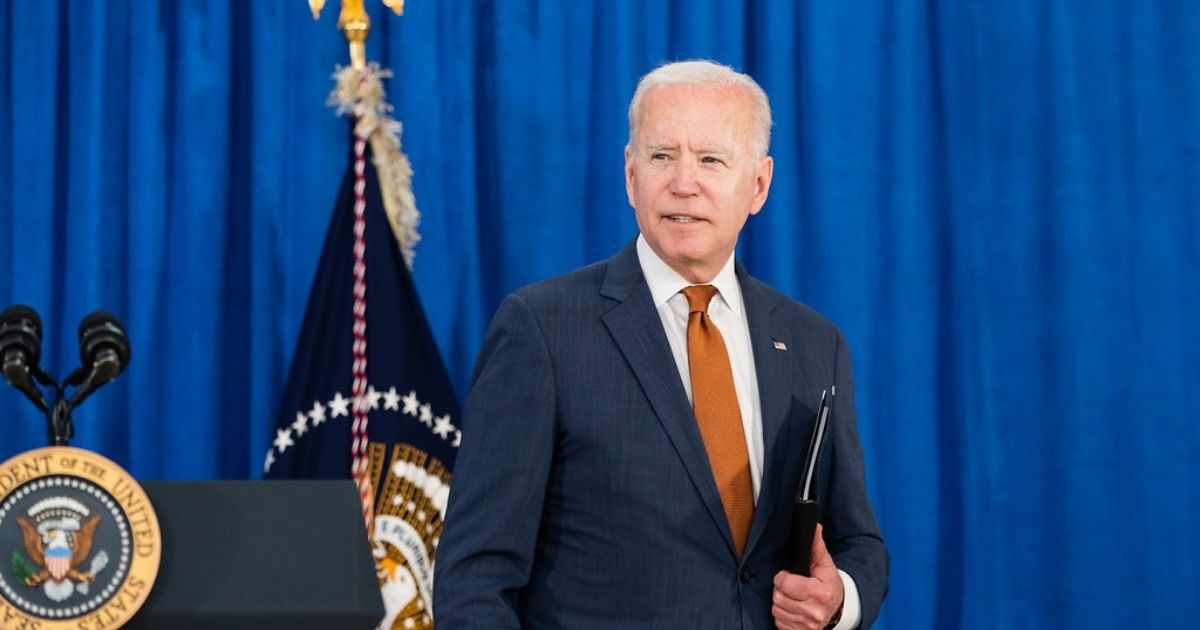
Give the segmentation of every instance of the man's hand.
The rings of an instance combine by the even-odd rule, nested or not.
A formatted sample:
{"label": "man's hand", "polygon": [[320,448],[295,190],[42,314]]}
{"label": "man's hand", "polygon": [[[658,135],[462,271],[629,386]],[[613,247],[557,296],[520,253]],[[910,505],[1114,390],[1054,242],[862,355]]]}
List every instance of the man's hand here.
{"label": "man's hand", "polygon": [[781,570],[775,577],[774,582],[772,614],[779,630],[819,630],[824,629],[842,605],[844,598],[844,585],[837,569],[823,541],[822,528],[819,523],[815,533],[812,549],[811,577],[806,577]]}

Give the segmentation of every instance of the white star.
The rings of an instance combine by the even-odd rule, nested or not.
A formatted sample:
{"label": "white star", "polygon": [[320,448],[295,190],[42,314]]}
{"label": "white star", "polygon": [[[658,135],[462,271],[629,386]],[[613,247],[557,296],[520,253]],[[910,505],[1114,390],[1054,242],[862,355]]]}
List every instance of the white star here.
{"label": "white star", "polygon": [[404,406],[403,413],[416,417],[419,403],[415,390],[403,397]]}
{"label": "white star", "polygon": [[433,416],[431,406],[428,404],[422,404],[420,407],[420,413],[419,417],[422,423],[426,424],[428,426],[432,426]]}
{"label": "white star", "polygon": [[329,401],[329,407],[333,418],[349,415],[349,409],[350,399],[343,398],[341,393],[337,392],[333,400]]}
{"label": "white star", "polygon": [[313,427],[318,426],[326,420],[326,408],[318,401],[314,401],[312,409],[308,412],[308,416],[311,418]]}
{"label": "white star", "polygon": [[371,410],[378,410],[379,406],[379,401],[382,396],[382,393],[377,391],[373,386],[369,386],[369,390],[366,396],[366,400]]}
{"label": "white star", "polygon": [[281,454],[285,452],[287,448],[294,445],[291,435],[290,429],[278,429],[276,437],[272,444],[279,450]]}
{"label": "white star", "polygon": [[433,432],[444,439],[449,439],[450,433],[455,431],[455,427],[450,423],[450,416],[447,414],[436,418],[436,424],[433,428]]}
{"label": "white star", "polygon": [[308,428],[308,417],[302,412],[298,412],[294,421],[291,426],[295,431],[297,436],[303,436]]}
{"label": "white star", "polygon": [[275,462],[274,451],[272,450],[268,450],[265,460],[264,465],[264,475],[268,473]]}
{"label": "white star", "polygon": [[398,411],[399,409],[399,402],[400,398],[393,385],[387,392],[383,394],[384,402],[384,409]]}
{"label": "white star", "polygon": [[455,430],[455,437],[451,445],[456,448],[460,446],[461,442],[462,434],[461,430]]}

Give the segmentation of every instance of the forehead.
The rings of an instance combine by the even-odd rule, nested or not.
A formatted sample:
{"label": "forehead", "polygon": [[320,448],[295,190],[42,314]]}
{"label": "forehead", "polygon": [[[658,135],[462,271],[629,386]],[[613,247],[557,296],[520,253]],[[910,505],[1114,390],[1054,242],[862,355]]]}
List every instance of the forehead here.
{"label": "forehead", "polygon": [[645,94],[639,115],[637,132],[639,143],[654,142],[697,141],[727,143],[744,143],[749,137],[754,102],[746,89],[736,85],[716,86],[664,85],[652,88]]}

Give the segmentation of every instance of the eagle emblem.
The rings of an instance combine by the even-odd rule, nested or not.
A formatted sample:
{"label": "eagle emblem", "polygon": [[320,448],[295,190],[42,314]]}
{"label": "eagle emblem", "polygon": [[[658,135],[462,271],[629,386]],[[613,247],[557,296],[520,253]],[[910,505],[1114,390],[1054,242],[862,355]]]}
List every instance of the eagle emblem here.
{"label": "eagle emblem", "polygon": [[108,563],[108,554],[101,550],[95,555],[86,571],[82,568],[91,553],[95,531],[100,521],[100,514],[94,514],[78,500],[67,497],[57,496],[39,501],[29,509],[26,516],[19,516],[17,520],[21,529],[25,550],[34,567],[24,567],[24,584],[34,588],[41,586],[46,596],[55,603],[64,601],[77,591],[85,595],[96,576]]}

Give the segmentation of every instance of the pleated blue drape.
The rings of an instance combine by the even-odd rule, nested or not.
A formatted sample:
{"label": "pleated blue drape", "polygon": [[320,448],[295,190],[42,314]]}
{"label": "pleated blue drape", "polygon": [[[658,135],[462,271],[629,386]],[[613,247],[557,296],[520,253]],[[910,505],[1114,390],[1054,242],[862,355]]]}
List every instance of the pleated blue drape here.
{"label": "pleated blue drape", "polygon": [[[490,315],[504,294],[518,286],[606,257],[636,234],[622,183],[625,107],[639,76],[663,60],[707,56],[749,71],[766,87],[774,106],[776,176],[767,207],[744,231],[739,252],[751,272],[827,314],[844,328],[854,353],[868,481],[893,558],[892,585],[881,628],[1190,627],[1199,616],[1200,423],[1200,6],[1190,2],[954,2],[409,0],[403,19],[368,1],[374,22],[367,55],[397,73],[388,84],[415,171],[414,188],[423,217],[414,277],[460,395]],[[125,321],[134,345],[131,368],[76,412],[77,445],[106,453],[142,478],[258,477],[346,153],[346,123],[325,106],[333,66],[346,58],[333,6],[315,23],[301,1],[14,2],[0,4],[0,306],[23,302],[40,310],[46,325],[43,365],[61,376],[79,363],[75,326],[92,309],[110,309]],[[0,458],[44,444],[44,427],[33,408],[7,387],[0,394]]]}

